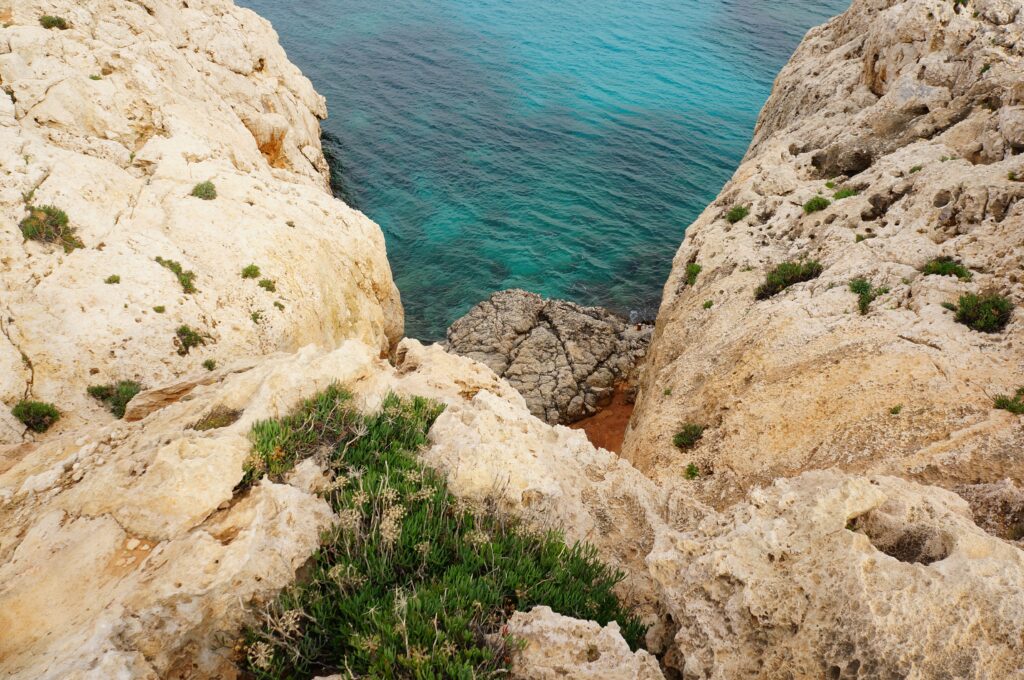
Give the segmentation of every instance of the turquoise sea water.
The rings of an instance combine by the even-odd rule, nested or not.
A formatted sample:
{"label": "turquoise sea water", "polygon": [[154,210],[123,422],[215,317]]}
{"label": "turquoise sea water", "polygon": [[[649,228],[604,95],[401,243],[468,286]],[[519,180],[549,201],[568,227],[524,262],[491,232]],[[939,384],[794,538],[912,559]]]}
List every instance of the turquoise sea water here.
{"label": "turquoise sea water", "polygon": [[442,338],[447,325],[493,291],[514,286],[629,313],[653,314],[684,229],[716,194],[738,165],[774,78],[808,28],[847,8],[847,0],[256,0],[240,1],[273,22],[289,55],[327,99],[331,117],[322,125],[339,195],[379,223],[386,234],[390,261],[406,308],[406,335],[431,340]]}

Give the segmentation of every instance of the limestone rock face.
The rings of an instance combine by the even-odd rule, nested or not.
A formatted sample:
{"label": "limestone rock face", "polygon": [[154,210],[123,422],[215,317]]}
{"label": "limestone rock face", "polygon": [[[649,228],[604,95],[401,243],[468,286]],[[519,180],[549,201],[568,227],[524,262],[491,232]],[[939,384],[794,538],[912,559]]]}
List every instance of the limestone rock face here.
{"label": "limestone rock face", "polygon": [[[0,207],[0,442],[15,442],[27,435],[8,410],[24,396],[54,403],[64,413],[57,429],[111,417],[85,393],[86,386],[130,379],[154,387],[195,371],[205,359],[227,361],[316,343],[330,348],[351,337],[385,351],[402,336],[402,310],[377,225],[330,196],[317,119],[326,116],[324,101],[286,56],[268,22],[226,0],[199,0],[192,2],[109,0],[5,0],[0,9]],[[66,253],[59,246],[24,239],[18,226],[31,206],[52,205],[66,212],[84,247]],[[204,336],[205,344],[180,355],[175,332],[184,324]],[[158,257],[195,274],[190,294]],[[71,25],[67,30],[44,30],[38,19],[45,14],[62,16]],[[197,182],[214,183],[218,198],[208,201],[189,196]],[[258,279],[241,279],[241,269],[253,263],[261,269]]]}
{"label": "limestone rock face", "polygon": [[[1024,15],[1018,2],[944,2],[937,0],[854,0],[849,11],[810,33],[777,79],[745,160],[720,195],[688,230],[667,283],[624,452],[642,471],[679,478],[691,462],[702,471],[695,492],[721,508],[742,497],[746,489],[809,469],[838,467],[852,472],[895,474],[947,487],[1024,478],[1024,429],[1021,417],[993,409],[993,396],[1024,386],[1024,249],[1024,162],[1018,137],[1024,78]],[[1003,294],[1018,306],[1004,331],[983,334],[957,322],[943,303],[956,304],[963,293]],[[824,270],[819,278],[792,286],[768,300],[756,301],[753,292],[775,264],[804,258],[820,260]],[[921,273],[924,264],[939,256],[958,258],[972,273],[971,281]],[[688,422],[707,426],[699,446],[682,453],[672,445],[672,435]],[[863,316],[848,283],[864,277],[879,294]],[[833,203],[823,210],[806,214],[803,205],[819,193]],[[749,215],[732,225],[724,215],[738,204],[749,208]],[[703,269],[692,286],[685,283],[688,263],[699,263]],[[839,200],[833,195],[844,188],[858,193]]]}
{"label": "limestone rock face", "polygon": [[451,351],[484,363],[506,380],[523,395],[532,413],[550,423],[567,424],[591,415],[610,402],[616,385],[633,379],[649,343],[651,328],[636,328],[603,308],[581,306],[564,300],[548,300],[527,291],[513,289],[496,293],[473,308],[448,329],[447,344]]}
{"label": "limestone rock face", "polygon": [[664,680],[656,658],[642,649],[634,654],[620,634],[618,625],[613,621],[603,628],[595,622],[578,620],[554,613],[550,608],[541,606],[526,613],[516,612],[508,622],[508,633],[523,643],[524,647],[513,654],[512,677],[522,680]]}
{"label": "limestone rock face", "polygon": [[865,678],[1021,678],[1024,648],[1024,552],[988,534],[973,524],[967,504],[953,493],[888,477],[853,477],[833,472],[812,472],[753,492],[748,501],[719,516],[709,516],[696,530],[661,543],[647,559],[652,573],[663,586],[663,598],[680,627],[666,663],[687,678],[788,677]]}
{"label": "limestone rock face", "polygon": [[[461,404],[481,391],[522,404],[521,397],[484,366],[408,340],[400,346],[397,368],[378,358],[378,349],[352,339],[330,353],[310,346],[293,355],[279,354],[234,365],[166,391],[178,399],[142,399],[162,405],[137,421],[71,431],[44,441],[0,449],[0,627],[0,676],[29,680],[77,678],[223,678],[235,676],[231,646],[248,605],[267,600],[288,584],[319,543],[320,532],[334,520],[328,504],[315,493],[324,476],[312,461],[305,461],[281,484],[265,479],[247,493],[235,492],[251,445],[246,434],[255,421],[285,414],[297,403],[337,381],[353,390],[360,406],[373,411],[390,391]],[[234,414],[208,428],[210,413]]]}

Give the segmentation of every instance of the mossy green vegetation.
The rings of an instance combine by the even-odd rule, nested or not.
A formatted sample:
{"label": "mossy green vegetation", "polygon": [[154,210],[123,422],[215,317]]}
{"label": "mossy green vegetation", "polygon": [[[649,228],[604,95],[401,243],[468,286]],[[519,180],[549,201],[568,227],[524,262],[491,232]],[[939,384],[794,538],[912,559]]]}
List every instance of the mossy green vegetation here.
{"label": "mossy green vegetation", "polygon": [[158,256],[154,259],[157,263],[173,272],[177,278],[181,286],[184,293],[189,294],[197,292],[194,282],[196,275],[193,271],[184,269],[180,263],[176,261],[167,259]]}
{"label": "mossy green vegetation", "polygon": [[997,409],[1006,410],[1017,415],[1024,415],[1024,387],[1018,388],[1013,396],[1001,395],[995,397],[993,406]]}
{"label": "mossy green vegetation", "polygon": [[902,404],[897,404],[889,409],[889,413],[892,415],[899,415],[902,411],[903,407]]}
{"label": "mossy green vegetation", "polygon": [[623,575],[600,563],[592,546],[566,546],[558,533],[535,534],[508,517],[470,507],[449,494],[443,477],[420,463],[416,453],[427,444],[427,431],[444,407],[421,398],[404,399],[390,394],[375,415],[358,414],[348,393],[335,386],[305,402],[289,417],[255,424],[252,433],[254,448],[247,484],[264,474],[278,475],[306,456],[318,455],[333,474],[333,482],[324,495],[340,519],[324,536],[302,579],[265,610],[260,624],[246,632],[245,665],[259,680],[304,678],[341,672],[351,677],[467,680],[507,674],[507,649],[516,642],[501,635],[504,623],[514,611],[545,605],[564,615],[606,623],[615,619],[634,650],[640,644],[646,628],[620,604],[612,589]]}
{"label": "mossy green vegetation", "polygon": [[87,392],[90,396],[104,403],[116,418],[123,418],[127,403],[143,389],[139,383],[131,380],[124,380],[112,384],[88,386]]}
{"label": "mossy green vegetation", "polygon": [[162,305],[158,305],[153,307],[153,311],[158,314],[162,314],[166,312],[166,307]]}
{"label": "mossy green vegetation", "polygon": [[856,278],[850,281],[849,286],[850,291],[858,295],[858,308],[861,315],[866,315],[872,302],[879,297],[889,292],[889,287],[884,287],[874,288],[870,282],[863,278]]}
{"label": "mossy green vegetation", "polygon": [[50,15],[44,15],[40,17],[40,24],[43,28],[48,29],[68,30],[69,26],[68,22],[62,17]]}
{"label": "mossy green vegetation", "polygon": [[914,174],[921,171],[924,167],[921,165],[915,165],[910,168],[909,171],[910,174]]}
{"label": "mossy green vegetation", "polygon": [[971,272],[957,260],[949,256],[942,256],[933,259],[925,264],[921,270],[923,274],[930,275],[954,276],[963,281],[971,281],[973,277]]}
{"label": "mossy green vegetation", "polygon": [[269,292],[276,292],[276,284],[274,280],[267,278],[263,278],[258,282],[258,286]]}
{"label": "mossy green vegetation", "polygon": [[191,193],[191,196],[205,200],[213,200],[217,198],[217,191],[214,184],[210,181],[205,181],[195,185]]}
{"label": "mossy green vegetation", "polygon": [[833,198],[836,200],[840,200],[858,195],[859,192],[855,189],[847,187],[846,188],[842,188],[835,192]]}
{"label": "mossy green vegetation", "polygon": [[260,277],[261,271],[259,267],[255,264],[249,264],[242,269],[241,274],[242,279],[256,279]]}
{"label": "mossy green vegetation", "polygon": [[697,465],[691,462],[687,466],[684,474],[686,479],[690,480],[694,480],[700,477],[700,471]]}
{"label": "mossy green vegetation", "polygon": [[202,366],[208,371],[213,371],[216,367],[216,361],[213,359],[207,359],[202,362]]}
{"label": "mossy green vegetation", "polygon": [[204,336],[187,325],[180,325],[176,331],[174,342],[177,347],[177,353],[182,356],[187,355],[193,348],[207,344]]}
{"label": "mossy green vegetation", "polygon": [[812,198],[803,205],[804,213],[809,214],[823,210],[830,206],[831,202],[826,198],[820,195]]}
{"label": "mossy green vegetation", "polygon": [[45,432],[60,419],[61,415],[58,409],[51,403],[29,400],[21,400],[15,404],[11,411],[12,415],[29,429],[37,433]]}
{"label": "mossy green vegetation", "polygon": [[62,210],[52,205],[30,206],[28,208],[29,215],[21,221],[19,227],[25,239],[61,245],[66,253],[85,246],[77,236],[75,228],[69,224],[69,216]]}
{"label": "mossy green vegetation", "polygon": [[767,299],[779,293],[785,289],[797,283],[808,281],[818,277],[823,271],[822,265],[815,260],[785,262],[778,265],[766,275],[765,282],[758,287],[755,292],[755,299],[762,300]]}
{"label": "mossy green vegetation", "polygon": [[107,277],[104,281],[105,284],[120,284],[121,280],[119,275],[114,274]]}
{"label": "mossy green vegetation", "polygon": [[733,224],[740,221],[749,215],[749,207],[741,205],[735,205],[726,213],[726,218],[729,223]]}
{"label": "mossy green vegetation", "polygon": [[693,286],[696,281],[698,276],[702,270],[702,266],[699,264],[694,262],[686,264],[685,275],[686,285]]}
{"label": "mossy green vegetation", "polygon": [[713,300],[706,300],[703,304],[703,309],[708,310],[706,309],[711,309],[714,303]]}
{"label": "mossy green vegetation", "polygon": [[686,450],[694,447],[702,437],[706,428],[702,425],[691,423],[687,423],[673,436],[673,444],[680,449]]}
{"label": "mossy green vegetation", "polygon": [[1004,329],[1010,320],[1014,306],[1010,300],[1003,296],[993,293],[984,295],[966,294],[961,296],[956,307],[956,321],[967,326],[973,330],[988,333],[995,333]]}

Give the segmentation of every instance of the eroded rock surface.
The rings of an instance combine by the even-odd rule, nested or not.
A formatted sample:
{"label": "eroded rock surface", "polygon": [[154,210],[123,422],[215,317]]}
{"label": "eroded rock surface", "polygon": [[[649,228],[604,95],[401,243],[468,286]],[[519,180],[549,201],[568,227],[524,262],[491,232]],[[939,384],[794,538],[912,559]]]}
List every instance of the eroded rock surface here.
{"label": "eroded rock surface", "polygon": [[603,308],[581,306],[564,300],[548,300],[527,291],[513,289],[496,293],[473,308],[448,329],[447,344],[450,351],[482,362],[504,378],[523,395],[532,413],[550,423],[566,424],[585,418],[610,402],[616,385],[634,380],[640,363],[645,355],[651,332],[649,327],[631,325]]}
{"label": "eroded rock surface", "polygon": [[[107,0],[4,0],[0,9],[0,253],[0,443],[30,437],[8,411],[23,396],[54,403],[63,413],[58,429],[111,416],[84,392],[87,386],[129,379],[154,387],[196,370],[209,358],[224,363],[239,357],[294,350],[311,342],[330,347],[355,336],[385,351],[402,336],[402,312],[378,226],[330,195],[317,118],[327,115],[323,99],[284,54],[268,22],[226,0],[198,0],[194,2]],[[31,205],[53,205],[64,210],[84,247],[65,253],[60,246],[25,240],[18,226]],[[186,324],[206,339],[181,356],[175,332]],[[156,258],[174,262],[195,275],[192,294]],[[209,180],[216,185],[216,200],[190,197],[195,184]],[[62,16],[70,28],[48,30],[39,25],[42,14]],[[241,279],[241,269],[253,263],[261,269],[258,279]]]}
{"label": "eroded rock surface", "polygon": [[[742,496],[746,489],[810,469],[836,467],[855,472],[895,474],[949,487],[1024,478],[1024,428],[1021,417],[993,408],[993,395],[1010,394],[1024,383],[1024,181],[1024,159],[1018,139],[1024,96],[1024,15],[1018,3],[997,1],[959,3],[936,0],[854,0],[849,11],[809,34],[778,78],[745,160],[720,195],[687,231],[665,291],[624,454],[644,471],[679,478],[691,462],[702,471],[696,492],[722,508]],[[957,322],[943,303],[957,304],[961,294],[1001,293],[1018,307],[1004,331],[983,334]],[[803,258],[820,260],[824,270],[819,278],[792,286],[768,300],[755,301],[754,291],[775,264]],[[971,271],[971,280],[921,273],[922,266],[940,255],[958,259]],[[698,447],[681,453],[671,439],[687,421],[708,426]],[[862,316],[849,281],[861,277],[882,291]],[[825,209],[807,214],[803,205],[818,194],[832,201]],[[749,207],[749,215],[731,225],[725,216],[733,206]],[[686,283],[688,263],[703,266],[693,286]],[[837,199],[835,193],[845,189],[857,194]]]}

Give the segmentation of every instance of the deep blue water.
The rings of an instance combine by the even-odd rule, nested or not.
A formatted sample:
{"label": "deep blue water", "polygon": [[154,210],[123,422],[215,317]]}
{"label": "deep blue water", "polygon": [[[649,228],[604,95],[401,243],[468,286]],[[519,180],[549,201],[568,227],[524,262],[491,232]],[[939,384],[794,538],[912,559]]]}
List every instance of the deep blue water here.
{"label": "deep blue water", "polygon": [[686,227],[715,196],[741,159],[773,80],[807,29],[846,9],[847,0],[239,0],[273,22],[289,55],[328,100],[330,118],[322,125],[339,195],[382,225],[387,238],[389,257],[405,305],[407,335],[438,340],[451,322],[493,291],[513,286],[622,311],[655,311],[674,254]]}

